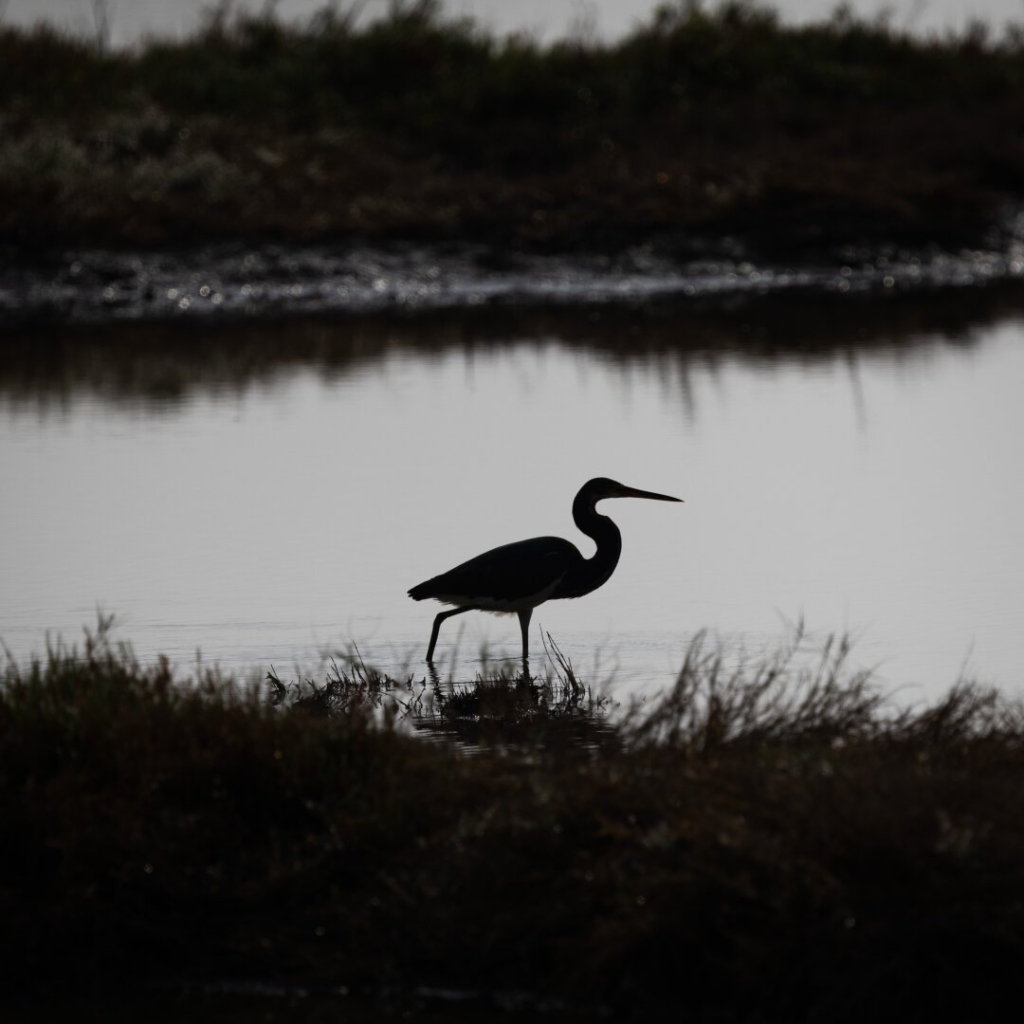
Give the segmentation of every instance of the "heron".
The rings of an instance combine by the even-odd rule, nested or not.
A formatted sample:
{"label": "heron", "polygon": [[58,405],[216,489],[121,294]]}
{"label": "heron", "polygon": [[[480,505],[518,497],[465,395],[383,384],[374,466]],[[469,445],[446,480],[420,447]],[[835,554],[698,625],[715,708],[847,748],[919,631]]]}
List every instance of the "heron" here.
{"label": "heron", "polygon": [[587,560],[570,541],[557,537],[537,537],[494,548],[411,588],[407,594],[415,600],[434,599],[453,608],[438,613],[434,620],[426,660],[431,664],[441,625],[446,619],[472,610],[518,614],[521,629],[523,662],[528,661],[528,630],[534,608],[549,600],[580,597],[602,586],[611,576],[620,558],[622,545],[620,532],[612,520],[596,511],[597,502],[611,498],[635,498],[679,502],[683,499],[626,486],[613,480],[602,477],[588,480],[575,496],[572,512],[575,525],[597,544],[595,554]]}

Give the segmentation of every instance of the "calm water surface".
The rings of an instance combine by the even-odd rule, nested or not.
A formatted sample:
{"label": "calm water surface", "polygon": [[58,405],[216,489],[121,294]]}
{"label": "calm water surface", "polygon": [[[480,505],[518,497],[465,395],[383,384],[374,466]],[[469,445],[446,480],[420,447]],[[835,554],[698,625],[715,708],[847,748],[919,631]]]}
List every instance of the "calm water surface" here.
{"label": "calm water surface", "polygon": [[[0,456],[5,488],[0,510],[0,636],[17,659],[43,649],[47,635],[77,639],[99,608],[113,613],[142,659],[165,653],[185,672],[200,656],[232,669],[316,672],[323,654],[357,648],[367,663],[420,677],[434,606],[407,599],[407,587],[493,545],[549,532],[569,537],[589,556],[593,546],[571,524],[571,497],[585,480],[598,474],[684,498],[684,505],[623,501],[604,503],[625,536],[622,560],[610,583],[585,599],[543,605],[534,616],[532,646],[540,652],[540,629],[550,632],[588,680],[615,679],[645,689],[669,682],[695,632],[708,628],[732,650],[772,648],[801,617],[816,636],[846,630],[856,637],[854,664],[876,666],[882,682],[914,696],[940,692],[962,672],[1017,689],[1024,615],[1024,554],[1019,521],[1024,501],[1024,323],[1008,316],[953,342],[919,330],[910,341],[817,354],[750,343],[748,323],[738,321],[696,347],[672,351],[638,320],[628,351],[583,343],[541,320],[481,336],[465,325],[433,326],[426,341],[415,319],[373,328],[370,340],[349,323],[260,325],[260,348],[318,352],[240,372],[201,342],[185,361],[145,353],[118,367],[75,336],[50,376],[6,367],[0,395]],[[519,642],[517,619],[469,614],[444,625],[437,658],[458,676],[473,677],[482,657],[515,656]],[[222,344],[226,352],[248,352],[244,325]],[[132,353],[133,327],[111,345]]]}

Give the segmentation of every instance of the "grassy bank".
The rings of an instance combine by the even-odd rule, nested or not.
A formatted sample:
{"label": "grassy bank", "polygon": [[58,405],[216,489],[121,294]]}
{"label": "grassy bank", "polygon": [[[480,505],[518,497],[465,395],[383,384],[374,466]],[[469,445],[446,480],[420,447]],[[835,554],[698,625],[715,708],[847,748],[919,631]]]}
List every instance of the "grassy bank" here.
{"label": "grassy bank", "polygon": [[689,243],[694,233],[739,235],[766,250],[798,250],[860,240],[976,241],[1006,203],[1019,202],[1024,188],[1024,33],[990,41],[979,31],[928,42],[846,16],[811,27],[785,27],[767,10],[736,2],[712,10],[696,4],[670,5],[625,40],[609,46],[581,39],[544,46],[527,38],[493,39],[466,22],[444,21],[428,2],[397,5],[392,17],[364,28],[329,10],[299,28],[265,17],[215,15],[203,31],[181,42],[152,41],[132,51],[110,51],[47,31],[0,28],[0,238],[24,245],[141,243],[159,245],[198,238],[329,238],[348,235],[452,239],[562,248],[614,245],[656,235]]}
{"label": "grassy bank", "polygon": [[269,697],[214,675],[179,686],[166,664],[144,668],[100,633],[80,651],[57,650],[41,663],[7,667],[0,691],[0,954],[8,971],[4,999],[17,994],[27,1007],[58,964],[63,983],[94,998],[248,980],[267,985],[311,985],[407,1010],[423,997],[423,986],[519,995],[642,1018],[860,1020],[883,1008],[908,1020],[973,1011],[1016,991],[1024,939],[1024,717],[1021,707],[966,685],[931,707],[897,713],[844,665],[845,648],[835,644],[803,675],[785,657],[729,671],[708,644],[693,647],[674,691],[655,708],[616,721],[564,676],[541,684],[491,679],[457,696],[419,682],[398,685],[362,668],[339,673],[316,689],[269,686]]}

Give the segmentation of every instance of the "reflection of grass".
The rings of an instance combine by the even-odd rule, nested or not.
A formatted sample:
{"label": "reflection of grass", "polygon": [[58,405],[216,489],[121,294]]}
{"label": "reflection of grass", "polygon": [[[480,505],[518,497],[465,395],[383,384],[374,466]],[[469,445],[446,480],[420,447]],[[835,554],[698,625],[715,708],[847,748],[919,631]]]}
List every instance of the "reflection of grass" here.
{"label": "reflection of grass", "polygon": [[309,368],[329,380],[401,354],[438,357],[453,353],[484,353],[521,344],[524,338],[550,338],[565,346],[596,352],[619,365],[652,368],[683,389],[693,370],[734,360],[770,363],[782,359],[807,361],[889,358],[894,361],[923,356],[936,345],[971,347],[992,327],[1020,315],[1023,295],[1018,281],[983,288],[914,293],[870,299],[780,294],[717,306],[675,301],[603,309],[502,307],[426,312],[412,316],[390,313],[326,321],[318,320],[221,322],[117,324],[76,328],[43,326],[10,331],[0,344],[0,397],[16,406],[36,402],[42,411],[80,393],[93,393],[113,402],[144,402],[172,409],[198,392],[243,388]]}
{"label": "reflection of grass", "polygon": [[[674,691],[652,708],[617,721],[561,689],[546,713],[524,683],[485,681],[460,706],[450,697],[427,711],[415,695],[424,685],[397,685],[365,669],[337,671],[325,685],[332,699],[284,689],[277,703],[214,674],[182,686],[164,663],[145,669],[101,630],[80,653],[57,647],[42,663],[7,667],[0,691],[0,806],[6,839],[0,847],[0,947],[10,984],[25,991],[59,962],[63,983],[115,992],[134,985],[234,982],[339,986],[402,1006],[422,985],[555,996],[574,1006],[620,1009],[642,1016],[663,1008],[688,1011],[695,1019],[863,1019],[882,1008],[919,1019],[939,1009],[960,1014],[1011,992],[1024,944],[1024,708],[965,684],[933,706],[897,712],[878,697],[867,679],[847,670],[841,644],[803,672],[785,653],[766,663],[727,669],[716,651],[698,644],[691,650]],[[415,736],[398,723],[443,716],[488,721],[471,746]],[[583,738],[551,727],[558,717],[594,724]]]}
{"label": "reflection of grass", "polygon": [[1023,156],[1012,143],[1024,111],[1024,33],[995,42],[976,30],[939,40],[915,41],[886,26],[839,15],[825,25],[782,27],[770,12],[745,3],[670,5],[621,43],[609,46],[578,40],[544,46],[524,37],[498,41],[465,22],[444,21],[432,2],[396,4],[390,17],[364,29],[329,8],[303,27],[289,27],[269,15],[215,15],[203,30],[183,42],[151,41],[134,52],[117,52],[47,32],[0,28],[0,233],[29,242],[75,239],[160,242],[198,235],[323,236],[345,232],[487,238],[573,246],[683,229],[742,230],[769,245],[814,244],[863,235],[917,239],[969,235],[1005,200],[1019,197]]}

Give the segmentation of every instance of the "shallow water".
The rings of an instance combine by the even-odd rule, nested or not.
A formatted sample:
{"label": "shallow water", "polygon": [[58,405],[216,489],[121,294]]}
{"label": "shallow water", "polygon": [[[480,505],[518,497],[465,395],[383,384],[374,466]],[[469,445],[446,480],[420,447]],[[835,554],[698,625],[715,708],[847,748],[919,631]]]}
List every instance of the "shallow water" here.
{"label": "shallow water", "polygon": [[499,305],[603,305],[690,300],[709,304],[780,295],[887,295],[929,288],[971,287],[1024,277],[1024,212],[1010,211],[981,247],[952,250],[934,246],[911,249],[890,245],[871,249],[852,246],[795,264],[765,263],[738,240],[688,236],[606,252],[553,254],[513,251],[482,245],[363,245],[348,243],[295,246],[251,246],[228,243],[171,250],[88,250],[55,252],[32,261],[0,255],[0,317],[15,322],[104,323],[129,320],[223,320],[241,316],[433,311]]}
{"label": "shallow water", "polygon": [[[533,649],[547,630],[590,683],[610,677],[646,692],[670,681],[695,633],[710,629],[732,651],[773,649],[801,617],[815,636],[848,630],[856,639],[853,664],[876,666],[882,683],[912,696],[942,691],[962,673],[1017,688],[1024,581],[1019,509],[1024,506],[1024,407],[1017,396],[1024,373],[1024,326],[1016,299],[1003,305],[967,291],[885,304],[833,300],[700,313],[683,303],[658,310],[589,308],[364,320],[245,322],[218,329],[182,324],[33,332],[5,345],[0,375],[0,456],[6,492],[0,511],[0,636],[18,659],[43,648],[47,632],[75,640],[101,609],[114,613],[142,659],[165,653],[185,671],[200,655],[231,669],[316,672],[323,653],[352,650],[382,669],[419,676],[435,606],[411,602],[405,589],[495,544],[551,532],[592,550],[571,524],[570,505],[577,487],[596,474],[682,497],[684,505],[622,501],[602,505],[623,530],[624,555],[609,584],[581,600],[549,603],[534,614]],[[478,671],[483,648],[495,659],[518,653],[518,622],[473,612],[445,624],[437,652],[440,665],[462,679]]]}

